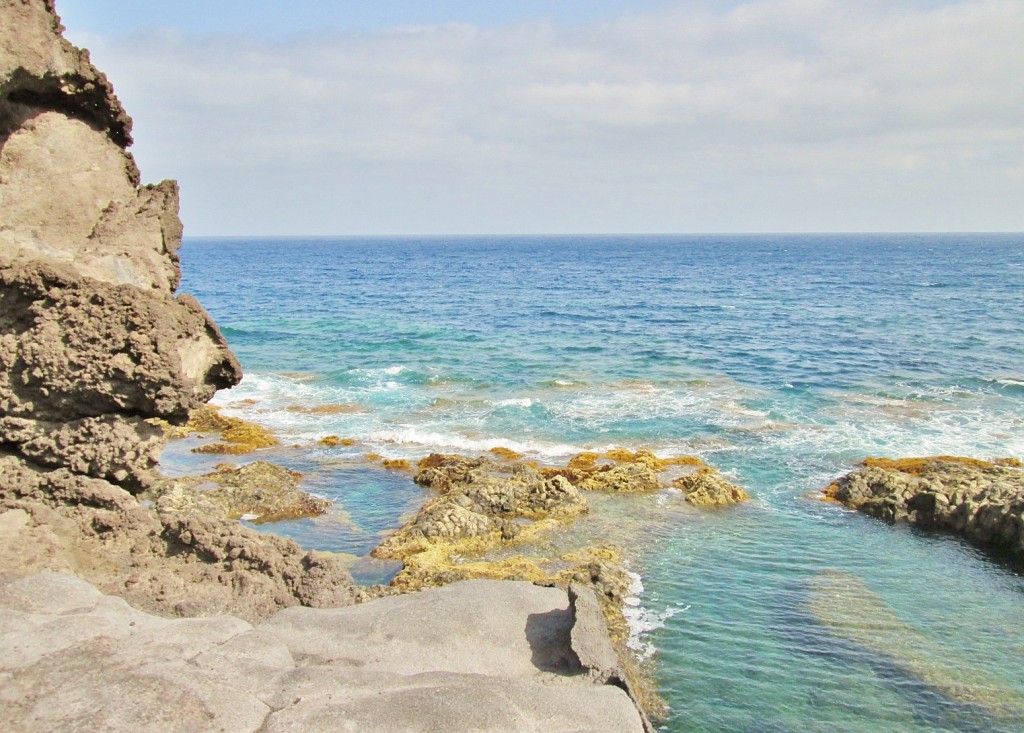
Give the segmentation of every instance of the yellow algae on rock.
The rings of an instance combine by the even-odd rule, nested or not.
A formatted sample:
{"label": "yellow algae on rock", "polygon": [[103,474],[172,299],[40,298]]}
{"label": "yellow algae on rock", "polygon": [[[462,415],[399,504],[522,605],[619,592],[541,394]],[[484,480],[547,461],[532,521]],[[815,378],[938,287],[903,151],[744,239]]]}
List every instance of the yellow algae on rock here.
{"label": "yellow algae on rock", "polygon": [[350,438],[341,438],[336,435],[328,435],[317,441],[317,444],[321,446],[327,447],[350,446],[355,444],[354,440]]}
{"label": "yellow algae on rock", "polygon": [[666,458],[660,458],[648,449],[641,448],[634,452],[627,449],[617,448],[606,452],[603,457],[619,463],[636,463],[645,465],[658,472],[663,471],[672,466],[695,466],[699,467],[707,465],[700,458],[693,456],[681,456]]}
{"label": "yellow algae on rock", "polygon": [[382,461],[383,459],[381,455],[373,452],[369,452],[364,454],[364,459],[368,462],[374,463]]}
{"label": "yellow algae on rock", "polygon": [[511,449],[501,446],[497,446],[489,450],[489,453],[506,460],[517,460],[523,458],[523,454],[517,452]]}
{"label": "yellow algae on rock", "polygon": [[386,458],[382,460],[382,465],[385,469],[393,470],[412,471],[410,463],[407,459],[388,459]]}
{"label": "yellow algae on rock", "polygon": [[877,468],[890,471],[897,471],[911,475],[918,476],[935,467],[935,464],[946,464],[953,463],[963,465],[972,468],[984,469],[993,467],[997,464],[987,461],[968,457],[942,455],[927,457],[915,457],[896,459],[881,457],[866,457],[862,463],[865,468]]}
{"label": "yellow algae on rock", "polygon": [[340,404],[328,404],[313,406],[295,405],[287,406],[286,411],[314,415],[350,414],[366,412],[367,408],[363,405],[350,403],[342,403]]}
{"label": "yellow algae on rock", "polygon": [[614,493],[636,493],[656,491],[662,488],[657,471],[648,464],[641,462],[634,463],[630,462],[612,466],[602,466],[580,481],[579,488],[585,491],[596,491]]}
{"label": "yellow algae on rock", "polygon": [[270,522],[322,515],[331,505],[330,501],[309,494],[297,488],[302,474],[264,461],[256,461],[238,468],[231,464],[219,464],[214,472],[201,475],[168,479],[157,484],[150,495],[161,513],[185,513],[193,511],[206,515],[237,519],[245,517],[257,523]]}
{"label": "yellow algae on rock", "polygon": [[567,468],[574,469],[588,469],[593,467],[595,463],[601,456],[597,452],[584,451],[571,458],[567,464]]}
{"label": "yellow algae on rock", "polygon": [[238,418],[223,415],[218,407],[207,404],[194,409],[190,413],[188,422],[182,426],[169,426],[165,428],[165,433],[169,439],[179,439],[193,434],[213,432],[220,433],[221,442],[198,446],[192,450],[197,453],[237,455],[249,453],[255,450],[280,445],[278,440],[267,428]]}
{"label": "yellow algae on rock", "polygon": [[699,470],[695,473],[677,478],[672,482],[674,486],[684,491],[687,501],[696,506],[709,508],[726,506],[743,502],[750,499],[749,494],[739,487],[727,481],[712,469],[707,468]]}
{"label": "yellow algae on rock", "polygon": [[583,452],[573,457],[565,467],[545,467],[540,470],[547,476],[563,476],[582,490],[618,493],[633,493],[654,491],[662,487],[662,481],[658,475],[673,467],[687,466],[702,467],[707,466],[701,459],[693,456],[683,456],[660,458],[647,449],[641,448],[634,452],[623,448],[617,448],[608,451],[602,455],[595,452]]}

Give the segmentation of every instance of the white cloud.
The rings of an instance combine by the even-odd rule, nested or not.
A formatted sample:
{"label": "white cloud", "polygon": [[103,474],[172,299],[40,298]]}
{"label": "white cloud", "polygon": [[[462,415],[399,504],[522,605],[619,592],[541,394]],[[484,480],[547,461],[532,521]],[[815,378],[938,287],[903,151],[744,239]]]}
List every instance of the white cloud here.
{"label": "white cloud", "polygon": [[276,42],[244,37],[191,38],[169,33],[90,41],[97,64],[107,71],[136,121],[137,155],[146,177],[178,177],[185,193],[183,216],[191,233],[281,233],[943,229],[1024,229],[1024,84],[1024,3],[1014,0],[945,2],[856,0],[761,0],[718,14],[686,2],[673,9],[570,30],[539,23],[485,30],[458,24],[359,34],[319,33]]}

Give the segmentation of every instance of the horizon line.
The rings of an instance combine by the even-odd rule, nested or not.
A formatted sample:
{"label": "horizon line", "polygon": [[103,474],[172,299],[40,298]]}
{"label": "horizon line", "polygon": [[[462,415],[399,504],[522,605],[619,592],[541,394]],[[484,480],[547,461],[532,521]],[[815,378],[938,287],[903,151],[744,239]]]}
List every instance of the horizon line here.
{"label": "horizon line", "polygon": [[451,237],[455,238],[544,237],[620,237],[633,236],[656,237],[691,236],[758,236],[887,235],[1024,235],[1024,230],[798,230],[759,231],[700,231],[678,232],[538,232],[524,233],[502,232],[474,233],[370,233],[314,234],[309,233],[279,234],[246,233],[238,234],[183,234],[183,238],[210,239],[230,239],[253,238],[277,239],[314,238],[436,238]]}

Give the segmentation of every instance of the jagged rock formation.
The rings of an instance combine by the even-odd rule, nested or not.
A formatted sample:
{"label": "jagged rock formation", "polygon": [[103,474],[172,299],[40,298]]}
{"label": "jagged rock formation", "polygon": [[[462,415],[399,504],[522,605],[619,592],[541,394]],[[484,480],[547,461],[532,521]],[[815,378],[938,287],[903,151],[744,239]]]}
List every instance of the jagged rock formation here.
{"label": "jagged rock formation", "polygon": [[694,473],[673,480],[673,486],[680,489],[685,493],[687,501],[696,506],[708,508],[721,507],[741,503],[750,499],[749,494],[741,488],[727,481],[715,471],[710,469],[701,469]]}
{"label": "jagged rock formation", "polygon": [[535,469],[523,463],[512,464],[503,476],[499,465],[487,458],[469,458],[456,455],[444,456],[433,454],[421,462],[415,481],[438,491],[441,495],[427,503],[412,522],[390,537],[383,547],[392,548],[399,555],[407,544],[492,536],[495,544],[514,539],[529,526],[525,523],[546,519],[569,519],[587,511],[587,504],[578,490],[562,477],[545,478]]}
{"label": "jagged rock formation", "polygon": [[19,574],[45,569],[72,571],[142,607],[169,614],[232,612],[256,620],[290,604],[335,605],[353,602],[352,578],[336,558],[301,551],[294,543],[257,534],[230,521],[191,514],[159,514],[132,496],[149,486],[164,438],[155,418],[179,424],[218,389],[236,384],[242,372],[214,322],[191,296],[174,294],[180,279],[178,255],[182,229],[177,213],[177,187],[173,180],[145,187],[127,146],[131,143],[131,123],[105,76],[91,65],[88,54],[66,42],[51,0],[0,0],[0,527],[0,573]]}
{"label": "jagged rock formation", "polygon": [[890,522],[906,521],[927,528],[959,534],[976,545],[1008,554],[1020,561],[1024,560],[1024,472],[1017,461],[994,463],[967,458],[940,456],[931,458],[891,459],[868,459],[863,467],[839,479],[824,490],[826,497],[869,515]]}
{"label": "jagged rock formation", "polygon": [[0,586],[0,678],[5,730],[28,732],[57,730],[254,732],[313,731],[472,731],[504,733],[511,731],[593,731],[631,733],[652,730],[634,706],[589,589],[575,589],[570,600],[563,591],[520,583],[478,581],[463,583],[340,609],[287,609],[255,627],[232,617],[168,620],[145,614],[71,576],[45,573]]}
{"label": "jagged rock formation", "polygon": [[177,185],[173,181],[139,187],[140,173],[126,147],[131,141],[131,123],[105,76],[90,64],[88,54],[65,41],[51,1],[2,0],[0,18],[0,379],[0,445],[34,464],[104,479],[134,491],[146,485],[160,449],[160,432],[145,421],[153,416],[179,422],[218,389],[236,384],[241,370],[212,320],[192,297],[172,294],[181,280],[177,253],[182,230],[177,214]]}

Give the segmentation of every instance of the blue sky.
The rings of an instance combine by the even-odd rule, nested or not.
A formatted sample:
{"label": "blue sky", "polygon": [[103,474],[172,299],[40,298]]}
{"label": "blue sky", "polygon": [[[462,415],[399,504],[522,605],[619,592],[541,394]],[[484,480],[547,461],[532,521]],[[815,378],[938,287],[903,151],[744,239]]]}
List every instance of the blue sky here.
{"label": "blue sky", "polygon": [[504,2],[477,0],[276,0],[177,0],[173,2],[127,2],[111,0],[58,0],[60,13],[67,23],[85,31],[121,33],[148,27],[173,27],[190,34],[229,33],[253,33],[268,37],[280,37],[295,33],[332,30],[371,31],[406,25],[427,25],[461,21],[486,28],[531,21],[546,20],[558,25],[579,25],[621,16],[628,13],[659,8],[671,4],[666,0],[513,0]]}
{"label": "blue sky", "polygon": [[379,2],[112,2],[108,0],[56,0],[71,40],[90,49],[135,120],[135,153],[146,180],[177,178],[182,185],[182,217],[189,235],[828,231],[1024,231],[1024,43],[1024,3],[1019,0],[661,0],[655,1]]}

